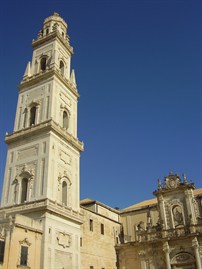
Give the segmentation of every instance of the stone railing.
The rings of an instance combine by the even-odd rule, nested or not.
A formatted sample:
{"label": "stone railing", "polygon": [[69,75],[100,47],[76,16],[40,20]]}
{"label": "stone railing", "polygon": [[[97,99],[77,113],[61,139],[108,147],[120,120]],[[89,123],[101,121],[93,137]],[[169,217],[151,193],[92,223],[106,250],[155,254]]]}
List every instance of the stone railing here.
{"label": "stone railing", "polygon": [[136,236],[136,241],[140,242],[149,241],[154,241],[168,238],[183,237],[188,235],[195,234],[197,233],[202,234],[202,224],[195,224],[197,225],[192,225],[188,226],[180,227],[174,229],[170,229],[158,231],[153,229],[150,231],[146,230],[142,231],[137,231]]}
{"label": "stone railing", "polygon": [[26,214],[28,212],[32,212],[42,210],[47,210],[55,213],[56,214],[60,214],[67,218],[69,218],[70,217],[76,219],[74,220],[82,223],[83,221],[83,216],[79,209],[78,211],[74,210],[70,207],[61,204],[56,201],[53,201],[49,199],[43,199],[41,200],[26,202],[22,204],[17,204],[1,208],[0,211],[0,215],[8,215],[12,213]]}

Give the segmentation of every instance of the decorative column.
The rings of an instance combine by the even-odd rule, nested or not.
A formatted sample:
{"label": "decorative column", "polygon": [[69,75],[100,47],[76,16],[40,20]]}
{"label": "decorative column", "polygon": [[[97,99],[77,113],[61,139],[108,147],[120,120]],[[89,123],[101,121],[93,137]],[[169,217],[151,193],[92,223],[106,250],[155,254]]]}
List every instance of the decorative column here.
{"label": "decorative column", "polygon": [[161,217],[163,220],[164,229],[167,229],[167,221],[166,216],[165,205],[164,200],[162,194],[161,196],[160,194],[159,199],[160,213]]}
{"label": "decorative column", "polygon": [[171,269],[170,260],[170,254],[169,256],[170,250],[169,245],[167,241],[163,244],[163,250],[165,254],[166,262],[166,269]]}
{"label": "decorative column", "polygon": [[140,266],[141,264],[140,268],[143,269],[147,269],[147,266],[145,258],[146,257],[145,252],[143,249],[142,251],[141,251],[138,253],[140,258]]}
{"label": "decorative column", "polygon": [[187,189],[185,192],[185,198],[187,207],[188,215],[189,216],[191,217],[192,224],[196,224],[196,218],[194,210],[193,205],[192,199],[194,198],[192,192],[192,191]]}
{"label": "decorative column", "polygon": [[192,246],[194,249],[195,256],[196,262],[196,267],[197,269],[201,269],[202,268],[201,263],[200,257],[199,246],[197,238],[195,237],[192,241]]}

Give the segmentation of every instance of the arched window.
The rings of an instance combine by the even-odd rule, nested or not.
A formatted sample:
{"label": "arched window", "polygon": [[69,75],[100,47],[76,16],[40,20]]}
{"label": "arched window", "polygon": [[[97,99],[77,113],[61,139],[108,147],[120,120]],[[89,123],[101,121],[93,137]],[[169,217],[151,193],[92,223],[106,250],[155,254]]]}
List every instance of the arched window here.
{"label": "arched window", "polygon": [[35,124],[36,116],[36,106],[33,106],[30,110],[30,126],[34,124]]}
{"label": "arched window", "polygon": [[46,31],[46,35],[50,34],[49,33],[49,29],[47,27]]}
{"label": "arched window", "polygon": [[27,178],[23,178],[21,184],[21,203],[24,203],[27,199],[27,193],[28,183],[28,179]]}
{"label": "arched window", "polygon": [[69,121],[68,113],[65,111],[63,111],[63,128],[68,129]]}
{"label": "arched window", "polygon": [[67,183],[64,181],[63,180],[62,187],[62,204],[63,204],[67,206]]}
{"label": "arched window", "polygon": [[59,66],[61,74],[64,75],[64,65],[63,61],[60,61],[60,65]]}
{"label": "arched window", "polygon": [[47,58],[43,57],[40,62],[40,70],[45,71],[46,69],[46,59]]}

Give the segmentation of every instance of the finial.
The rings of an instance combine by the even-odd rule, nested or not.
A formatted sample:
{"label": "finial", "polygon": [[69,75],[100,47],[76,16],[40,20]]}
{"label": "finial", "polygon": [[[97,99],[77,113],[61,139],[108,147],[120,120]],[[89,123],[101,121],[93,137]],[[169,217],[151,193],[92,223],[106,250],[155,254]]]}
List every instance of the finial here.
{"label": "finial", "polygon": [[169,175],[173,175],[173,173],[171,169],[169,172]]}
{"label": "finial", "polygon": [[55,12],[54,11],[53,16],[59,16],[59,13]]}
{"label": "finial", "polygon": [[189,183],[187,181],[187,179],[185,173],[182,174],[184,183],[185,184]]}
{"label": "finial", "polygon": [[161,181],[162,180],[158,179],[158,189],[162,189]]}

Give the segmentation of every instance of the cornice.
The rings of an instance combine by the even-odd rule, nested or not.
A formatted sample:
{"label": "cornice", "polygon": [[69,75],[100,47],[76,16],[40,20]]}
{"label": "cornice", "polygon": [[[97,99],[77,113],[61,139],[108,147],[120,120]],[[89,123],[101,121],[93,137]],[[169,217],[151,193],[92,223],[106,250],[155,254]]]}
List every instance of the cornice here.
{"label": "cornice", "polygon": [[159,189],[154,191],[153,194],[157,197],[159,197],[161,195],[173,193],[178,193],[182,191],[184,191],[190,189],[194,190],[195,188],[195,187],[194,183],[184,184],[185,183],[180,183],[180,185],[176,188],[172,189],[164,188],[159,188]]}
{"label": "cornice", "polygon": [[3,213],[7,215],[14,214],[21,214],[26,215],[26,213],[42,211],[48,212],[52,214],[57,215],[63,218],[72,220],[76,223],[81,224],[83,223],[83,215],[78,211],[76,211],[68,207],[61,205],[56,202],[46,198],[47,199],[36,200],[38,201],[33,201],[21,204],[4,207],[0,209],[0,213]]}
{"label": "cornice", "polygon": [[76,88],[77,87],[74,87],[72,83],[63,76],[61,74],[57,69],[53,68],[46,70],[39,73],[30,77],[25,78],[27,79],[22,80],[18,87],[20,91],[25,91],[27,87],[35,86],[35,85],[55,76],[78,98],[79,96],[79,94]]}
{"label": "cornice", "polygon": [[60,124],[58,124],[51,119],[49,120],[48,120],[39,124],[31,126],[31,127],[14,132],[11,134],[7,134],[5,138],[5,141],[8,145],[12,143],[20,141],[18,140],[21,139],[25,139],[30,137],[30,135],[35,135],[43,133],[52,131],[56,133],[56,134],[60,136],[60,138],[70,143],[74,148],[80,152],[82,152],[84,149],[84,144],[67,132],[66,129],[63,128],[58,125]]}
{"label": "cornice", "polygon": [[73,47],[71,47],[68,43],[67,39],[63,39],[65,38],[58,32],[60,31],[55,30],[55,31],[49,34],[44,37],[38,38],[37,40],[33,40],[32,42],[32,46],[34,50],[35,49],[39,46],[43,44],[48,42],[49,41],[53,41],[57,39],[61,42],[70,53],[72,56],[73,54]]}

